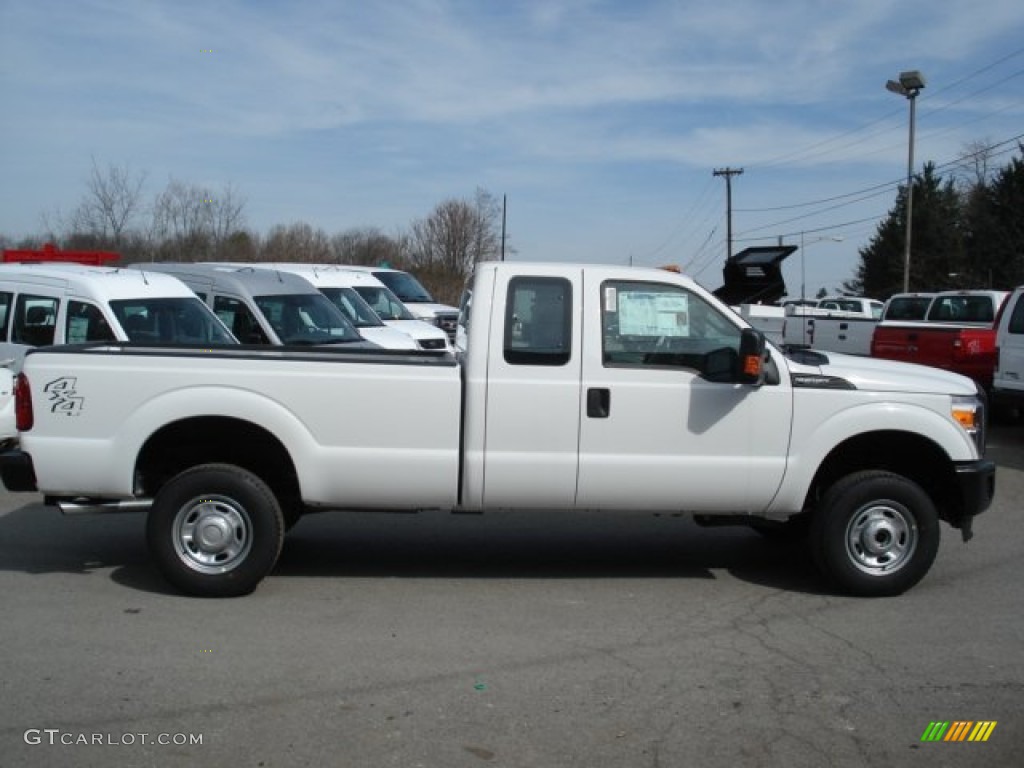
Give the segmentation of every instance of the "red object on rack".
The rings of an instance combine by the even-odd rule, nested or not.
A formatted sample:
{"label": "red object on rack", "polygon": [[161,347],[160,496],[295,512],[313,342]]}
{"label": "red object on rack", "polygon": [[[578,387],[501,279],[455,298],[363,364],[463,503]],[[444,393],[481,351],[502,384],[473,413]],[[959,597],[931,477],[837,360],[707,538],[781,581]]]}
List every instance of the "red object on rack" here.
{"label": "red object on rack", "polygon": [[24,249],[4,249],[2,259],[6,263],[20,262],[25,263],[61,262],[69,262],[97,266],[102,266],[108,262],[115,261],[121,257],[118,252],[99,251],[60,250],[52,243],[45,243],[40,250]]}

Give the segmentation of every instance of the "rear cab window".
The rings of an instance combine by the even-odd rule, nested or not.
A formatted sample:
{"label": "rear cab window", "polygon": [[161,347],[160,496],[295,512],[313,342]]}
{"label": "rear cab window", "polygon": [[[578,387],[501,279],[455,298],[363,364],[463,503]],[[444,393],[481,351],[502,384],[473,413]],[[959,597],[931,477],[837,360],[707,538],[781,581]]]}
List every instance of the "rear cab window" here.
{"label": "rear cab window", "polygon": [[509,282],[505,313],[504,360],[511,365],[560,366],[568,364],[571,358],[572,318],[572,284],[563,277],[513,277]]}

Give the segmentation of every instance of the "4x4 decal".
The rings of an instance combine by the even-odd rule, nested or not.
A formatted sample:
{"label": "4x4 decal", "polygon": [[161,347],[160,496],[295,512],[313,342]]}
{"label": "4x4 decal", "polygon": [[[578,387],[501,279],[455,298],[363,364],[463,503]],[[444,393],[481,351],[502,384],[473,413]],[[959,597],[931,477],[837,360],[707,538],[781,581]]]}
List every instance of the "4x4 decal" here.
{"label": "4x4 decal", "polygon": [[80,415],[84,402],[84,398],[76,394],[77,377],[62,377],[46,384],[44,390],[49,396],[51,403],[51,413],[61,413],[68,416],[75,416]]}

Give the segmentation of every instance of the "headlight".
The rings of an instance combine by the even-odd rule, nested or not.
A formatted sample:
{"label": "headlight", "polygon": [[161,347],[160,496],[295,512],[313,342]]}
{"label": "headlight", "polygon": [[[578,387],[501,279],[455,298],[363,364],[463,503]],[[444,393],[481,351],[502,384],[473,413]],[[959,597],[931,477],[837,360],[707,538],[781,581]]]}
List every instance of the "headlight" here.
{"label": "headlight", "polygon": [[983,399],[979,396],[952,396],[951,401],[951,417],[965,429],[972,438],[978,448],[979,454],[984,455],[985,449],[985,425],[986,415]]}

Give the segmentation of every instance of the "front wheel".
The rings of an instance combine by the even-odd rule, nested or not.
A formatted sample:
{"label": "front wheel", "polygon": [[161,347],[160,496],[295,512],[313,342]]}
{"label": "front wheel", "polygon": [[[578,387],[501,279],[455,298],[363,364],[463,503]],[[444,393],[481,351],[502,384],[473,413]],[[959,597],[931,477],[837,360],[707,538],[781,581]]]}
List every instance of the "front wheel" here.
{"label": "front wheel", "polygon": [[285,525],[281,508],[274,494],[260,478],[245,469],[229,464],[206,464],[186,470],[170,480],[157,495],[147,520],[147,539],[150,550],[162,575],[177,588],[189,594],[207,597],[227,597],[251,593],[273,567],[281,551]]}
{"label": "front wheel", "polygon": [[882,471],[862,471],[844,477],[827,491],[812,519],[810,539],[814,556],[820,569],[840,587],[851,594],[861,596],[888,596],[900,594],[919,582],[930,568],[937,554],[940,537],[938,515],[931,499],[917,484],[899,475]]}

